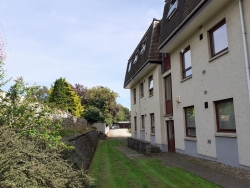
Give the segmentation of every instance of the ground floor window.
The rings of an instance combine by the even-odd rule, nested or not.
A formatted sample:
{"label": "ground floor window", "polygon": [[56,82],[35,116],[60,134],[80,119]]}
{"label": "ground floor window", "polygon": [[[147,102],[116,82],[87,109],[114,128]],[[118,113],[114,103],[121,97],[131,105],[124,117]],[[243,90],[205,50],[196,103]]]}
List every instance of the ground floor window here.
{"label": "ground floor window", "polygon": [[136,132],[137,130],[137,117],[135,115],[134,120],[134,125],[135,127],[134,126]]}
{"label": "ground floor window", "polygon": [[155,122],[154,113],[152,113],[151,115],[150,113],[151,125],[151,133],[155,133]]}
{"label": "ground floor window", "polygon": [[185,114],[186,131],[186,136],[191,137],[196,137],[196,132],[195,117],[194,106],[190,106],[192,107],[188,107],[184,108]]}
{"label": "ground floor window", "polygon": [[225,99],[227,100],[216,101],[215,104],[216,113],[217,127],[217,131],[220,132],[236,132],[235,116],[234,112],[234,108],[233,99]]}

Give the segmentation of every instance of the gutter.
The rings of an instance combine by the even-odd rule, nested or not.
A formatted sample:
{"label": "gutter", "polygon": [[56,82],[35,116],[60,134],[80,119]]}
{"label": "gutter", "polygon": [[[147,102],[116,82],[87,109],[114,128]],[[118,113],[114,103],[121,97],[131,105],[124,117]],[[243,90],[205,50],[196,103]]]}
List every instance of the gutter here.
{"label": "gutter", "polygon": [[155,64],[161,64],[162,60],[149,60],[136,72],[128,82],[127,81],[125,85],[124,83],[124,89],[128,84],[128,83],[132,81],[145,66],[146,68],[146,65],[150,63]]}
{"label": "gutter", "polygon": [[206,0],[202,0],[194,10],[189,14],[177,28],[170,34],[166,40],[164,40],[164,41],[158,48],[159,52],[163,46],[168,42],[166,41],[169,41],[173,36],[185,23],[195,12],[199,9]]}
{"label": "gutter", "polygon": [[242,32],[243,45],[244,51],[245,64],[246,68],[247,78],[248,89],[249,97],[249,103],[250,101],[250,75],[249,77],[250,73],[249,61],[248,56],[248,51],[246,39],[246,34],[244,20],[242,1],[243,0],[238,0],[239,2],[240,17]]}

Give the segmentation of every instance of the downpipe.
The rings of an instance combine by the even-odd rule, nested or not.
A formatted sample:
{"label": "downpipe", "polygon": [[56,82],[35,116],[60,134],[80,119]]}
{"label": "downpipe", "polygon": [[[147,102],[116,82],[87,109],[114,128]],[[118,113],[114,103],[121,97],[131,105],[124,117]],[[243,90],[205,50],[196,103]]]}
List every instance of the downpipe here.
{"label": "downpipe", "polygon": [[242,32],[243,43],[244,53],[245,64],[246,68],[247,78],[248,90],[249,102],[250,104],[250,75],[249,77],[250,73],[250,69],[249,65],[248,52],[246,38],[246,34],[244,21],[243,10],[242,0],[238,0],[239,2],[240,17]]}

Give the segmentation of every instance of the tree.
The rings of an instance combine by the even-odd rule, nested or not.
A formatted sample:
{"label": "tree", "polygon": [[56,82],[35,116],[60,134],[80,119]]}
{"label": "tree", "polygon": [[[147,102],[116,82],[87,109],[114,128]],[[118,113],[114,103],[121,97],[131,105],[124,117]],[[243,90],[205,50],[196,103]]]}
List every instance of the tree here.
{"label": "tree", "polygon": [[54,103],[58,108],[69,111],[69,112],[78,117],[80,117],[83,111],[83,107],[81,104],[81,99],[72,88],[70,84],[67,82],[65,78],[59,78],[61,79],[57,79],[51,89],[50,94],[48,98],[48,102],[50,103]]}
{"label": "tree", "polygon": [[84,117],[88,122],[88,123],[92,124],[100,121],[102,122],[104,121],[104,117],[102,113],[98,108],[93,106],[89,106],[85,111],[84,113]]}
{"label": "tree", "polygon": [[35,96],[41,101],[46,101],[49,94],[49,91],[47,87],[46,86],[42,86],[44,87],[40,87],[35,93]]}
{"label": "tree", "polygon": [[120,104],[116,105],[119,107],[119,111],[114,118],[114,122],[124,121],[128,121],[130,120],[130,116],[129,109],[125,107]]}
{"label": "tree", "polygon": [[118,96],[118,94],[108,88],[109,87],[98,86],[87,90],[86,96],[87,98],[87,102],[86,109],[90,107],[90,106],[98,108],[100,110],[104,117],[104,122],[108,124],[109,125],[113,123],[113,119],[116,114],[118,111],[116,100],[116,99]]}
{"label": "tree", "polygon": [[87,87],[86,87],[81,84],[77,84],[79,83],[75,84],[76,85],[72,86],[73,90],[77,93],[80,98],[81,96],[81,105],[84,106],[87,102],[86,94],[87,92]]}

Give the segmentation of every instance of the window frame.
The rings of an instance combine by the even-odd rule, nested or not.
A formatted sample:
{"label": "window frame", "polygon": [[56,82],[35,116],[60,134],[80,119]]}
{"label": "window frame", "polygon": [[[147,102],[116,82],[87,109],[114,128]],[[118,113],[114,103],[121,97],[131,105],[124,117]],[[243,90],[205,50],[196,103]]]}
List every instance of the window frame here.
{"label": "window frame", "polygon": [[141,98],[144,97],[144,83],[142,81],[140,84],[140,96]]}
{"label": "window frame", "polygon": [[[154,92],[153,91],[154,86],[153,79],[153,75],[152,75],[148,77],[148,84],[149,96],[153,96]],[[153,85],[151,89],[150,86],[151,80]]]}
{"label": "window frame", "polygon": [[150,121],[151,129],[151,133],[155,133],[155,122],[154,113],[151,113],[150,116]]}
{"label": "window frame", "polygon": [[134,88],[133,91],[133,104],[136,104],[136,88]]}
{"label": "window frame", "polygon": [[[168,13],[167,18],[170,19],[177,9],[178,5],[178,0],[175,0],[175,2],[176,3],[172,3],[174,0],[170,0],[170,3]],[[173,5],[174,6],[175,6],[174,9],[172,9],[171,13],[170,11]]]}
{"label": "window frame", "polygon": [[138,61],[139,51],[138,49],[135,53],[135,55],[133,63],[134,64]]}
{"label": "window frame", "polygon": [[185,52],[186,54],[189,50],[190,52],[190,57],[191,55],[191,50],[190,46],[189,46],[185,48],[183,52],[181,52],[181,56],[182,66],[182,79],[186,79],[187,78],[192,77],[192,74],[188,76],[185,76],[186,72],[190,70],[192,70],[192,58],[191,61],[191,66],[185,69]]}
{"label": "window frame", "polygon": [[[195,123],[195,127],[188,127],[187,120],[187,110],[190,109],[194,109],[194,106],[187,106],[189,107],[184,107],[185,119],[185,125],[186,133],[186,137],[189,137],[196,138],[196,136],[189,135],[188,132],[189,129],[194,130],[195,130],[195,135],[197,135],[196,132],[196,125]],[[194,119],[195,121],[195,117],[194,115]]]}
{"label": "window frame", "polygon": [[134,131],[137,132],[137,116],[134,116]]}
{"label": "window frame", "polygon": [[[228,50],[228,44],[227,47],[216,53],[215,52],[214,40],[213,33],[223,26],[225,23],[226,25],[226,20],[225,18],[223,19],[212,27],[212,28],[208,30],[209,41],[210,45],[210,54],[211,58],[212,58],[222,53],[223,52]],[[227,39],[227,45],[228,43],[228,37]]]}
{"label": "window frame", "polygon": [[[219,115],[218,111],[219,113],[218,109],[219,111],[218,106],[218,104],[220,104],[228,102],[232,102],[234,106],[233,98],[229,98],[231,99],[226,99],[218,101],[215,101],[214,103],[215,105],[216,119],[217,132],[223,132],[236,133],[236,121],[235,124],[235,129],[221,129],[219,125],[220,125],[219,122]],[[235,114],[234,112],[234,116],[235,118]]]}
{"label": "window frame", "polygon": [[144,130],[145,130],[145,116],[143,115],[141,115],[141,129]]}
{"label": "window frame", "polygon": [[132,61],[129,61],[128,65],[128,69],[127,72],[130,72],[132,64]]}
{"label": "window frame", "polygon": [[145,51],[146,49],[147,44],[146,46],[147,39],[146,37],[143,41],[142,46],[140,53],[141,56]]}

